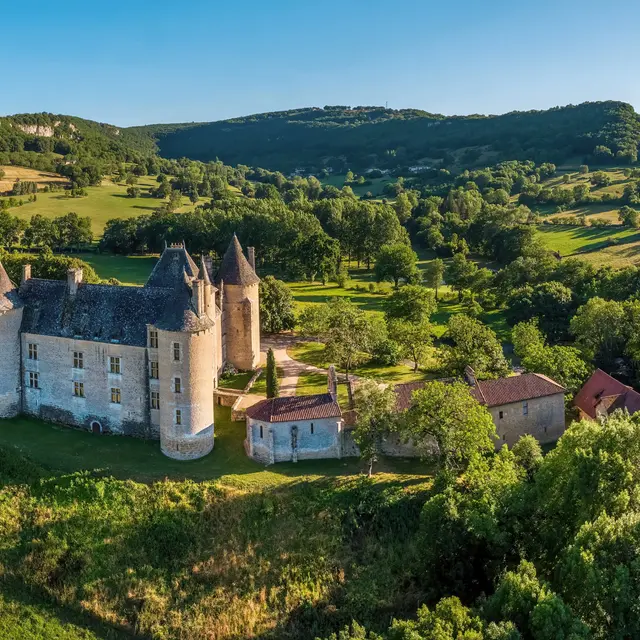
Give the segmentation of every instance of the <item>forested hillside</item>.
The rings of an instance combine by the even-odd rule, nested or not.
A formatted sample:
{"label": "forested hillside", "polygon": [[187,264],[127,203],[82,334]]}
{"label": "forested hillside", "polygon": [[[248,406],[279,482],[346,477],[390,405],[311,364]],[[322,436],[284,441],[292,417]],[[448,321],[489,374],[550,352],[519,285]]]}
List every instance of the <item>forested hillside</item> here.
{"label": "forested hillside", "polygon": [[394,110],[377,107],[360,107],[330,106],[260,114],[218,122],[144,126],[124,130],[136,141],[147,135],[157,140],[160,155],[171,158],[187,157],[204,161],[218,158],[229,164],[244,164],[288,172],[300,168],[319,170],[326,166],[338,172],[348,169],[361,171],[373,167],[384,168],[441,162],[446,166],[484,164],[510,159],[559,162],[575,156],[600,159],[617,158],[619,162],[635,161],[640,137],[640,122],[632,106],[621,102],[608,101],[587,103],[538,111],[514,112],[497,116],[445,116],[412,109]]}

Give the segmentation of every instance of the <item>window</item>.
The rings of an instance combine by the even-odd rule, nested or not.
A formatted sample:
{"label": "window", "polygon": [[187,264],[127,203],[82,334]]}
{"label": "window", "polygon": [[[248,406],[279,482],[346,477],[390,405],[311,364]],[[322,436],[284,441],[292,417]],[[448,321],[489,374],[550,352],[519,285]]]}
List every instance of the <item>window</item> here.
{"label": "window", "polygon": [[259,430],[260,438],[263,438],[263,427],[264,426],[260,425]]}
{"label": "window", "polygon": [[312,422],[310,425],[310,433],[313,434],[314,432],[314,425]]}
{"label": "window", "polygon": [[116,357],[112,356],[110,358],[110,373],[113,374],[121,374],[121,361],[120,357]]}
{"label": "window", "polygon": [[111,403],[116,404],[121,404],[121,389],[119,388],[111,388]]}
{"label": "window", "polygon": [[152,362],[154,361],[150,362],[150,378],[154,379],[158,379],[159,377],[159,363],[157,362]]}
{"label": "window", "polygon": [[39,387],[39,374],[34,372],[29,372],[29,387],[31,388],[38,389]]}
{"label": "window", "polygon": [[78,369],[84,369],[84,364],[83,353],[81,352],[74,351],[73,360],[73,368]]}
{"label": "window", "polygon": [[149,344],[150,348],[158,348],[158,334],[157,330],[150,329],[149,334]]}
{"label": "window", "polygon": [[499,419],[503,419],[504,416],[503,411],[499,411]]}
{"label": "window", "polygon": [[74,396],[77,397],[83,398],[85,397],[84,388],[84,383],[75,381],[74,384]]}
{"label": "window", "polygon": [[523,401],[522,407],[523,415],[528,415],[528,403],[526,400],[524,403]]}
{"label": "window", "polygon": [[173,346],[173,357],[174,361],[180,361],[181,359],[181,347],[180,343],[174,341]]}
{"label": "window", "polygon": [[181,378],[177,377],[175,378],[174,379],[174,392],[177,393],[181,393]]}
{"label": "window", "polygon": [[506,434],[502,436],[502,440],[505,441],[506,441]]}
{"label": "window", "polygon": [[36,344],[29,343],[28,346],[28,359],[33,360],[38,360],[38,345]]}
{"label": "window", "polygon": [[175,424],[177,425],[181,425],[182,423],[182,414],[180,409],[176,409],[175,412]]}
{"label": "window", "polygon": [[159,410],[159,404],[160,396],[159,392],[153,392],[152,390],[150,401],[151,405],[151,409]]}

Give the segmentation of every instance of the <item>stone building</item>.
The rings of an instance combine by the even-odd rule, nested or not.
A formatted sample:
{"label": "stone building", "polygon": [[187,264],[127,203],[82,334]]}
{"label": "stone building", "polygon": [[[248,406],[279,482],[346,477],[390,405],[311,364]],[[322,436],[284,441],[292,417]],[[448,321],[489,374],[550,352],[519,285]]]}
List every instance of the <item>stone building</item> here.
{"label": "stone building", "polygon": [[344,424],[340,407],[337,401],[335,372],[331,366],[328,378],[328,393],[303,396],[286,396],[264,400],[246,409],[246,433],[245,448],[248,456],[260,462],[271,464],[278,462],[325,458],[343,458],[343,428]]}
{"label": "stone building", "polygon": [[[566,391],[562,386],[542,374],[529,373],[501,378],[494,380],[478,381],[472,369],[467,367],[465,377],[474,398],[488,409],[496,427],[498,438],[495,444],[498,450],[504,443],[511,447],[524,435],[533,435],[541,444],[557,441],[565,431],[565,410],[564,395]],[[411,405],[413,393],[418,390],[424,388],[425,382],[411,382],[395,386],[396,410],[400,412],[408,409]],[[404,455],[412,455],[412,443],[403,443],[398,440],[397,445]]]}
{"label": "stone building", "polygon": [[535,373],[527,373],[519,375],[484,381],[477,381],[471,389],[472,394],[480,404],[485,405],[491,414],[496,427],[497,435],[496,450],[507,444],[511,448],[522,435],[531,435],[543,444],[557,441],[565,431],[565,407],[564,396],[566,389],[546,376]]}
{"label": "stone building", "polygon": [[595,419],[599,417],[605,417],[618,409],[625,410],[632,415],[640,410],[640,394],[630,387],[617,380],[602,370],[598,368],[576,395],[574,399],[574,404],[578,410],[580,418]]}
{"label": "stone building", "polygon": [[[0,264],[0,417],[10,417],[22,413],[64,424],[104,432],[159,439],[162,452],[175,459],[193,459],[208,454],[213,447],[214,417],[213,396],[220,373],[227,362],[240,369],[253,367],[259,353],[258,279],[234,237],[215,279],[215,288],[204,260],[198,268],[182,244],[165,248],[144,287],[86,284],[81,269],[70,270],[66,281],[32,278],[29,264],[24,267],[20,288],[15,287]],[[228,288],[231,300],[224,298]],[[228,326],[229,321],[243,326]]]}

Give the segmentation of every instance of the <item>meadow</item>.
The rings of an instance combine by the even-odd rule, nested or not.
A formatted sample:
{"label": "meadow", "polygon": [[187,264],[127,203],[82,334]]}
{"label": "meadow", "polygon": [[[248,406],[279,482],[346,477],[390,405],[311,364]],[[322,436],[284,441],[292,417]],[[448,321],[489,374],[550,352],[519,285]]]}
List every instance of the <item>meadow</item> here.
{"label": "meadow", "polygon": [[[86,187],[88,195],[77,198],[67,197],[63,191],[38,192],[36,202],[26,202],[27,197],[23,195],[24,205],[10,209],[11,214],[29,221],[32,215],[39,214],[48,218],[52,218],[64,215],[72,211],[83,217],[89,216],[92,221],[92,229],[95,237],[99,239],[108,220],[115,218],[125,218],[148,214],[161,205],[162,200],[151,197],[149,191],[158,187],[155,177],[151,176],[140,177],[137,186],[141,191],[141,196],[133,199],[127,195],[128,184],[115,183],[107,179],[103,180],[102,186]],[[183,212],[194,208],[188,198],[183,195],[181,208],[177,211]],[[23,180],[27,180],[26,169],[19,169]],[[13,167],[0,167],[6,171]]]}

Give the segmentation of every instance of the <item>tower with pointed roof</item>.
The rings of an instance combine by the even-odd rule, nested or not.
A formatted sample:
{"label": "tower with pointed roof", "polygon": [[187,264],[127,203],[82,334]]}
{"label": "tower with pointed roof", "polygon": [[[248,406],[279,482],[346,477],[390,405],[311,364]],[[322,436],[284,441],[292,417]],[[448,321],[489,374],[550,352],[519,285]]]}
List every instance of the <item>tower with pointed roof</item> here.
{"label": "tower with pointed roof", "polygon": [[260,357],[259,283],[260,281],[253,267],[243,254],[242,248],[235,234],[223,258],[214,282],[222,293],[223,330],[222,337],[223,359],[228,363],[241,370],[252,370],[258,366]]}
{"label": "tower with pointed roof", "polygon": [[23,306],[16,287],[9,278],[2,264],[0,263],[0,385],[0,418],[14,417],[21,412],[21,374],[20,330],[23,314]]}

